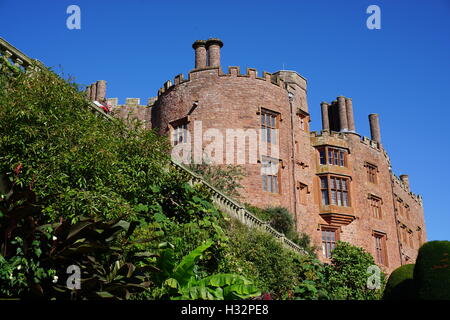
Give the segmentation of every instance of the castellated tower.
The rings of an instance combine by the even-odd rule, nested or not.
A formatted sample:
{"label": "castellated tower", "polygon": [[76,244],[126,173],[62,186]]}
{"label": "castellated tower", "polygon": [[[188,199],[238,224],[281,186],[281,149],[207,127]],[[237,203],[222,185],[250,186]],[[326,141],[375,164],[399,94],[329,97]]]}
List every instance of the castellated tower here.
{"label": "castellated tower", "polygon": [[[181,74],[175,77],[173,82],[167,81],[158,92],[158,96],[150,99],[146,106],[130,103],[112,108],[118,116],[124,117],[129,113],[145,121],[145,125],[171,137],[174,149],[186,142],[192,146],[191,161],[199,163],[208,155],[207,161],[222,164],[240,164],[248,174],[242,182],[241,201],[260,207],[279,206],[287,208],[293,215],[297,230],[309,234],[315,245],[319,247],[318,258],[327,262],[338,239],[364,248],[373,255],[378,265],[388,272],[405,263],[414,263],[419,246],[426,240],[422,198],[411,193],[408,175],[395,176],[391,168],[389,158],[381,142],[380,123],[378,114],[369,115],[371,138],[364,137],[357,133],[352,99],[340,95],[334,102],[321,102],[322,128],[321,132],[310,132],[307,98],[307,80],[295,71],[282,70],[274,73],[262,72],[249,68],[242,74],[239,67],[222,68],[220,60],[223,43],[219,38],[194,41],[194,69],[188,73],[187,79]],[[195,146],[196,138],[202,142]]]}

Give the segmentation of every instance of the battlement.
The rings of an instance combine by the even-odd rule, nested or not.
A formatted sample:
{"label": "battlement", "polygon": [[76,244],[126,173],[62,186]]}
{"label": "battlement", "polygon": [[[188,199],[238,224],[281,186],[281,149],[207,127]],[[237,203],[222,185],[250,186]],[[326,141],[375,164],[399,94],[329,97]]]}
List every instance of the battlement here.
{"label": "battlement", "polygon": [[139,98],[126,98],[125,104],[121,105],[118,104],[118,98],[110,98],[106,99],[107,101],[108,106],[112,109],[114,109],[120,107],[149,107],[153,106],[153,105],[157,99],[157,97],[152,97],[147,100],[147,104],[145,105],[141,105],[141,99]]}
{"label": "battlement", "polygon": [[246,72],[242,74],[239,66],[228,66],[228,72],[224,73],[220,67],[207,67],[200,69],[196,69],[189,71],[187,80],[184,78],[184,74],[179,74],[175,76],[173,82],[169,80],[164,83],[162,87],[158,91],[158,96],[162,95],[171,89],[175,86],[188,82],[196,78],[198,73],[208,73],[213,76],[222,77],[233,77],[240,78],[242,77],[261,81],[265,81],[279,87],[284,89],[286,88],[286,84],[284,80],[275,74],[264,71],[262,72],[262,76],[258,76],[258,72],[257,69],[251,68],[246,68]]}
{"label": "battlement", "polygon": [[423,206],[423,200],[422,196],[418,194],[414,194],[414,193],[410,191],[409,184],[404,181],[404,180],[397,176],[392,172],[391,173],[391,177],[392,181],[402,189],[414,200],[421,206]]}

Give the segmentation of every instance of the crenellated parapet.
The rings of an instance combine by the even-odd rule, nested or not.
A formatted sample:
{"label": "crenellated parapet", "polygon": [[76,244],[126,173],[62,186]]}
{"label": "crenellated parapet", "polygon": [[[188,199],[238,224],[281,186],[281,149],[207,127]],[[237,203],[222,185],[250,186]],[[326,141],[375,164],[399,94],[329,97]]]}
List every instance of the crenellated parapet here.
{"label": "crenellated parapet", "polygon": [[[175,86],[181,85],[189,82],[197,78],[199,73],[209,73],[210,76],[222,77],[237,78],[246,78],[253,79],[257,81],[264,81],[271,84],[284,89],[286,88],[286,83],[281,77],[276,74],[270,73],[266,71],[263,71],[261,76],[258,75],[258,71],[253,68],[246,68],[246,72],[242,74],[239,66],[228,66],[228,72],[224,73],[220,67],[207,67],[200,69],[195,69],[189,72],[186,80],[183,74],[179,74],[173,78],[173,82],[169,80],[165,82],[162,86],[158,91],[158,97],[164,94],[170,90]],[[304,86],[306,89],[306,79]]]}
{"label": "crenellated parapet", "polygon": [[423,199],[421,195],[419,194],[414,194],[414,193],[410,191],[409,182],[404,179],[405,178],[402,179],[401,177],[406,175],[401,175],[400,177],[396,176],[392,171],[391,173],[391,178],[394,184],[395,184],[405,191],[409,196],[421,206],[423,206]]}

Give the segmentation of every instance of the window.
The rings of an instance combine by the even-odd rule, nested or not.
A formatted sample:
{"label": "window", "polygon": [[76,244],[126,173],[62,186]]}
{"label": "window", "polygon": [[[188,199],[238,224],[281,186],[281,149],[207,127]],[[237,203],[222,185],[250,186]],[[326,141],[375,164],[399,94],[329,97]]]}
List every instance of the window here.
{"label": "window", "polygon": [[365,165],[367,174],[367,178],[369,182],[376,184],[377,182],[377,174],[378,170],[377,166],[374,165],[366,162]]}
{"label": "window", "polygon": [[397,199],[396,203],[397,205],[397,209],[399,216],[403,216],[404,212],[403,211],[403,201],[401,199]]}
{"label": "window", "polygon": [[320,160],[320,164],[323,165],[334,165],[344,167],[346,167],[346,151],[342,149],[327,147],[323,147],[319,149]]}
{"label": "window", "polygon": [[261,128],[262,142],[277,144],[277,129],[278,125],[277,121],[279,114],[265,110],[261,110]]}
{"label": "window", "polygon": [[321,190],[322,200],[322,205],[330,205],[344,206],[349,207],[349,180],[348,178],[333,176],[321,176],[320,179]]}
{"label": "window", "polygon": [[321,193],[322,201],[322,205],[329,205],[329,195],[328,182],[328,178],[326,177],[320,177],[321,187]]}
{"label": "window", "polygon": [[417,227],[417,234],[418,246],[420,247],[423,241],[422,240],[422,229],[419,227]]}
{"label": "window", "polygon": [[274,193],[279,193],[278,173],[279,171],[279,161],[280,160],[268,157],[262,157],[262,166],[261,170],[262,178],[262,187],[263,191],[266,191]]}
{"label": "window", "polygon": [[336,245],[337,239],[337,229],[336,228],[322,227],[321,231],[322,233],[322,246],[323,256],[326,258],[331,258],[331,254]]}
{"label": "window", "polygon": [[188,137],[187,123],[185,123],[173,127],[172,138],[172,142],[174,147],[175,146],[182,143],[187,143]]}
{"label": "window", "polygon": [[375,196],[371,195],[370,194],[369,199],[371,210],[372,216],[378,219],[381,219],[382,217],[381,207],[382,201],[381,199]]}
{"label": "window", "polygon": [[375,244],[375,253],[376,251],[375,257],[376,263],[387,266],[386,244],[386,235],[382,233],[377,232],[373,232],[373,236]]}
{"label": "window", "polygon": [[305,205],[307,204],[307,202],[308,186],[306,184],[300,183],[300,187],[299,185],[300,191],[300,204]]}
{"label": "window", "polygon": [[405,205],[404,211],[406,214],[406,219],[409,220],[410,220],[410,209],[409,205]]}
{"label": "window", "polygon": [[299,116],[300,128],[303,131],[309,131],[309,117],[308,117],[304,115],[300,114]]}

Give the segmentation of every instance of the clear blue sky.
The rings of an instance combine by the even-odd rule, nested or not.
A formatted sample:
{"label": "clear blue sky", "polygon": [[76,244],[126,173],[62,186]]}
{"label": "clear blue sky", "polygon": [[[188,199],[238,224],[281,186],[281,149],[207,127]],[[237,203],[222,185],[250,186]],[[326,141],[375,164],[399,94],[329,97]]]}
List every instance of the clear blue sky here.
{"label": "clear blue sky", "polygon": [[[194,40],[218,37],[224,41],[222,52],[222,67],[232,66],[252,67],[260,71],[274,72],[283,68],[297,71],[308,79],[308,98],[313,130],[320,130],[320,101],[333,101],[339,94],[353,98],[357,132],[369,136],[367,114],[380,113],[382,141],[389,154],[396,174],[409,173],[412,191],[423,195],[428,236],[429,240],[450,240],[450,172],[447,163],[450,159],[449,134],[450,112],[450,0],[342,1],[269,1],[265,0],[251,1],[151,1],[137,0],[117,1],[95,0],[85,1],[24,1],[0,0],[0,35],[30,56],[38,59],[48,66],[62,66],[64,73],[74,76],[79,84],[89,84],[101,78],[108,81],[107,97],[118,97],[121,103],[128,97],[140,97],[143,101],[155,95],[162,83],[180,73],[186,73],[193,68],[193,51],[190,47]],[[71,3],[81,7],[81,30],[67,30],[66,25],[66,9]],[[381,30],[369,30],[366,26],[366,8],[373,3],[381,7]]]}

